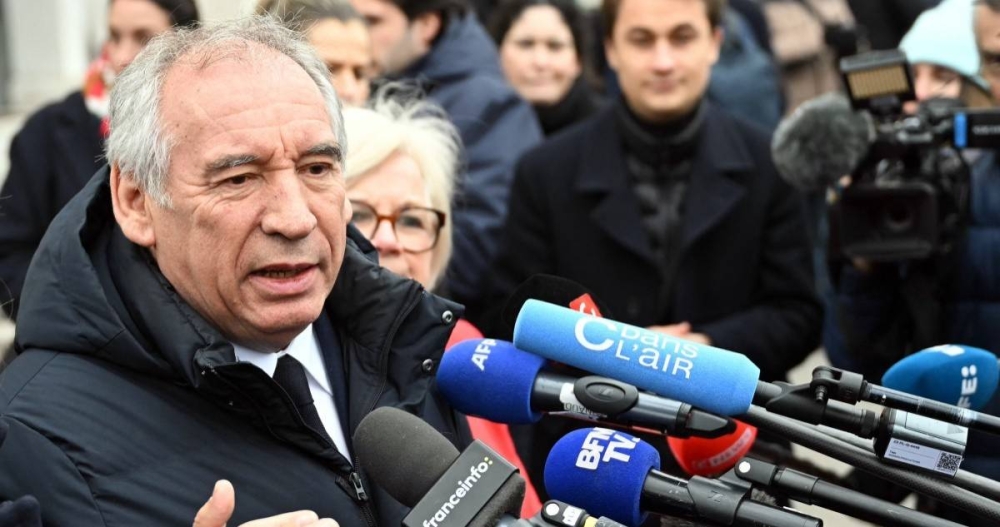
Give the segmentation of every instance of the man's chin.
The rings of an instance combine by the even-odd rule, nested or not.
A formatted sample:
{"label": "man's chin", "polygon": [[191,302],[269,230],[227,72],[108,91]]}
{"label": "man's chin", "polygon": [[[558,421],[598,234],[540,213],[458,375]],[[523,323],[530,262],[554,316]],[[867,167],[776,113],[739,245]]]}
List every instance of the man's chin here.
{"label": "man's chin", "polygon": [[247,346],[260,351],[277,351],[283,349],[320,316],[322,309],[322,303],[316,308],[309,307],[290,310],[269,310],[270,312],[258,312],[255,320],[249,323],[247,339],[258,343],[253,346]]}

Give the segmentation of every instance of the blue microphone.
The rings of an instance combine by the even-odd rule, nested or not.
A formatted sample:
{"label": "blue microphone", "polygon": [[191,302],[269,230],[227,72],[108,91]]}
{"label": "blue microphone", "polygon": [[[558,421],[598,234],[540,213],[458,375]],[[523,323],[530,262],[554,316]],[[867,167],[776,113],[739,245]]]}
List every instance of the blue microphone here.
{"label": "blue microphone", "polygon": [[472,339],[457,344],[444,354],[436,376],[439,390],[453,407],[463,413],[507,424],[530,424],[540,420],[543,413],[532,408],[532,392],[536,379],[546,362],[544,358],[518,350],[508,342],[490,339]]}
{"label": "blue microphone", "polygon": [[733,431],[736,426],[728,419],[694,409],[691,405],[639,391],[633,386],[608,378],[593,376],[578,378],[542,370],[546,362],[544,358],[520,350],[508,342],[490,339],[476,339],[462,342],[452,347],[443,357],[437,373],[438,388],[453,407],[466,414],[505,424],[528,424],[536,422],[546,413],[639,428],[648,433],[652,429],[676,437],[718,437]]}
{"label": "blue microphone", "polygon": [[774,527],[820,527],[822,522],[795,512],[750,500],[751,485],[695,476],[688,481],[659,472],[660,461],[658,452],[650,445],[626,433],[600,428],[573,430],[554,445],[547,459],[544,471],[545,487],[552,497],[632,526],[639,526],[649,513],[720,525],[766,525]]}
{"label": "blue microphone", "polygon": [[648,515],[640,509],[643,485],[650,471],[660,469],[660,456],[656,449],[647,443],[626,433],[602,428],[587,428],[571,432],[555,443],[547,458],[544,470],[545,488],[552,498],[576,505],[589,511],[593,514],[603,515],[629,525],[640,525]]}
{"label": "blue microphone", "polygon": [[607,376],[720,415],[737,415],[745,413],[752,403],[761,370],[744,355],[692,342],[645,329],[580,313],[573,310],[534,300],[527,300],[517,318],[514,334],[514,345],[519,349],[598,374]]}
{"label": "blue microphone", "polygon": [[978,348],[960,345],[942,345],[925,349],[901,359],[884,374],[881,383],[886,387],[963,408],[978,410],[984,407],[994,394],[1000,381],[1000,370],[996,356],[991,352]]}

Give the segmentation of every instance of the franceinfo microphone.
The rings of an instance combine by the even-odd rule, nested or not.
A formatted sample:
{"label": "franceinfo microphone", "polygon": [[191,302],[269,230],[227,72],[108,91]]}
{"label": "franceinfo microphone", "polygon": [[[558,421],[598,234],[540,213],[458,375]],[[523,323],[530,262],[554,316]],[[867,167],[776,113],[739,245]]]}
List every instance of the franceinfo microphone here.
{"label": "franceinfo microphone", "polygon": [[659,472],[660,461],[658,452],[650,445],[626,433],[601,428],[575,430],[562,438],[552,447],[544,470],[546,490],[555,498],[585,507],[593,513],[604,515],[632,526],[639,526],[650,513],[669,517],[712,522],[719,525],[789,527],[820,527],[822,522],[799,513],[746,499],[752,488],[748,485],[736,485],[720,480],[698,477],[685,480]]}
{"label": "franceinfo microphone", "polygon": [[395,499],[412,510],[403,520],[403,527],[449,527],[519,525],[515,515],[520,511],[526,487],[516,468],[480,441],[475,441],[461,454],[447,439],[420,418],[396,408],[384,407],[370,412],[357,427],[353,439],[359,461],[375,483],[383,488]]}
{"label": "franceinfo microphone", "polygon": [[508,342],[488,339],[461,342],[443,356],[437,375],[438,387],[453,407],[466,414],[508,424],[528,424],[538,422],[545,413],[598,421],[681,437],[717,437],[732,431],[734,425],[730,420],[692,408],[691,405],[638,391],[635,387],[612,379],[594,376],[576,378],[542,370],[547,361],[542,357],[521,351]]}
{"label": "franceinfo microphone", "polygon": [[581,509],[554,501],[547,502],[535,518],[520,521],[513,515],[520,509],[524,493],[524,483],[513,466],[477,440],[461,454],[446,438],[421,419],[399,409],[384,407],[373,411],[362,420],[353,437],[359,458],[373,481],[384,489],[395,499],[412,510],[402,523],[407,527],[547,527],[625,527],[605,517],[595,518]]}
{"label": "franceinfo microphone", "polygon": [[666,335],[642,328],[591,316],[540,301],[527,300],[518,316],[514,333],[514,345],[519,349],[595,373],[609,376],[663,396],[679,400],[713,413],[728,416],[746,413],[753,401],[761,370],[744,355]]}
{"label": "franceinfo microphone", "polygon": [[949,344],[928,348],[903,358],[887,370],[881,380],[882,386],[940,402],[974,410],[982,409],[991,399],[996,391],[1000,378],[997,357],[991,352],[975,347]]}

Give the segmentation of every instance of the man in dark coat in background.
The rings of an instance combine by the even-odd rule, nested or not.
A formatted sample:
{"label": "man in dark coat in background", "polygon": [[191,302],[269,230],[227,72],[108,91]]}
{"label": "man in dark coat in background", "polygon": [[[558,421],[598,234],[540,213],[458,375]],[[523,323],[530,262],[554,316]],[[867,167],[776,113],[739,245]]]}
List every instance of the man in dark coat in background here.
{"label": "man in dark coat in background", "polygon": [[[460,308],[377,266],[374,249],[347,222],[351,214],[342,173],[344,135],[338,102],[324,65],[301,37],[267,19],[251,18],[155,39],[118,80],[112,95],[108,163],[53,222],[29,271],[16,336],[17,357],[0,376],[0,421],[10,429],[0,451],[0,500],[33,494],[39,501],[46,526],[189,525],[219,527],[293,511],[312,520],[294,525],[344,525],[398,525],[408,510],[368,480],[349,439],[363,417],[376,407],[393,406],[418,415],[458,444],[454,415],[433,389],[434,370]],[[280,516],[260,525],[285,525]]]}
{"label": "man in dark coat in background", "polygon": [[108,14],[109,37],[101,57],[91,65],[83,90],[72,93],[65,100],[47,106],[31,116],[13,139],[10,150],[10,168],[0,193],[0,304],[9,316],[16,318],[19,297],[30,261],[51,221],[66,203],[81,190],[96,170],[104,164],[103,143],[107,130],[107,94],[113,80],[133,59],[151,37],[175,27],[188,27],[198,22],[198,13],[194,0],[111,0]]}
{"label": "man in dark coat in background", "polygon": [[[493,270],[494,288],[485,306],[497,306],[520,283],[536,273],[554,274],[579,282],[592,291],[617,320],[745,354],[761,369],[763,381],[783,380],[785,373],[815,349],[819,341],[822,311],[813,288],[811,253],[801,196],[779,179],[770,157],[769,137],[754,126],[735,119],[703,100],[712,64],[718,58],[723,1],[715,0],[606,0],[603,7],[606,52],[621,81],[623,97],[611,107],[531,151],[518,163],[503,240]],[[481,313],[475,323],[495,328],[495,319]],[[534,451],[547,453],[546,440],[535,436]],[[531,466],[528,473],[542,474]]]}
{"label": "man in dark coat in background", "polygon": [[458,181],[453,211],[454,253],[443,281],[448,297],[463,302],[478,297],[490,259],[495,252],[506,211],[514,164],[521,155],[542,140],[542,133],[532,108],[515,93],[504,78],[495,46],[464,0],[350,0],[369,22],[376,62],[384,76],[390,79],[416,81],[432,101],[442,106],[458,130],[464,146],[465,175]]}

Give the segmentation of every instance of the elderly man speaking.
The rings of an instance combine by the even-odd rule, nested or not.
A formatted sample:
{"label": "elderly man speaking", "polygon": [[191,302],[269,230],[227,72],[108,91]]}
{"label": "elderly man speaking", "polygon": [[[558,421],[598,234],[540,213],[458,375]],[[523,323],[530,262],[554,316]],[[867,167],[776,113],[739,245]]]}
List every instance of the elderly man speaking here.
{"label": "elderly man speaking", "polygon": [[47,526],[231,525],[267,517],[256,525],[336,525],[397,525],[407,510],[368,481],[349,440],[360,420],[375,407],[395,406],[417,415],[457,442],[453,414],[432,388],[434,371],[460,307],[428,294],[416,283],[382,270],[374,261],[374,249],[347,223],[351,213],[342,174],[345,143],[339,105],[325,68],[306,43],[269,20],[256,18],[162,36],[150,44],[117,81],[112,96],[108,164],[53,222],[28,273],[15,340],[19,355],[0,376],[0,419],[10,430],[0,450],[0,499],[32,494],[39,500]]}

